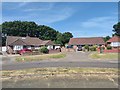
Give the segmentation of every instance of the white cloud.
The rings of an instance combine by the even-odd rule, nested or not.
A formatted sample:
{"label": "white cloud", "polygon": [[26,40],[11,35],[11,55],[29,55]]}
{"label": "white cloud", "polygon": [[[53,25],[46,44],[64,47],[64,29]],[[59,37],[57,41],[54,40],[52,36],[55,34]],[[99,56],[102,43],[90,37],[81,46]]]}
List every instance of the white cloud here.
{"label": "white cloud", "polygon": [[82,23],[81,22],[81,27],[84,28],[88,29],[89,28],[98,28],[102,30],[107,30],[111,28],[113,24],[114,25],[117,21],[118,20],[117,17],[114,17],[110,16],[112,17],[109,16],[107,17],[98,17],[90,19]]}
{"label": "white cloud", "polygon": [[34,7],[36,6],[32,7],[26,8],[22,11],[28,12],[37,11],[49,10],[52,9],[55,3],[46,3],[48,4],[40,5],[38,6],[40,7]]}
{"label": "white cloud", "polygon": [[[21,2],[23,3],[18,3],[18,5],[13,4],[12,2],[12,5],[8,3],[4,3],[5,5],[3,6],[8,6],[4,8],[6,9],[7,7],[9,10],[9,6],[11,6],[11,8],[15,8],[17,6],[19,7],[16,9],[16,13],[18,13],[17,12],[21,14],[15,14],[14,13],[8,16],[5,16],[4,14],[3,18],[3,22],[9,20],[7,21],[18,20],[31,20],[41,24],[49,24],[60,21],[64,20],[68,18],[73,15],[73,13],[76,11],[72,8],[70,7],[60,6],[62,7],[58,7],[54,6],[57,4],[55,3],[40,3],[40,6],[38,3],[34,4],[30,2],[29,3],[27,2]],[[15,7],[12,7],[13,6]]]}
{"label": "white cloud", "polygon": [[25,6],[30,2],[5,2],[1,5],[3,6],[1,7],[7,10],[16,10]]}
{"label": "white cloud", "polygon": [[67,8],[62,7],[64,8],[60,7],[63,8],[59,10],[59,12],[56,10],[48,10],[48,11],[44,13],[43,11],[43,14],[41,10],[39,13],[33,12],[35,13],[30,12],[32,13],[26,14],[25,16],[21,15],[23,16],[3,16],[3,22],[6,21],[20,20],[24,20],[33,21],[39,24],[49,24],[64,20],[68,18],[73,15],[73,14],[75,10],[72,9],[67,7]]}
{"label": "white cloud", "polygon": [[18,3],[18,7],[22,7],[28,4],[30,2],[23,2],[19,4]]}
{"label": "white cloud", "polygon": [[44,23],[52,23],[64,20],[70,17],[70,15],[71,17],[74,12],[75,11],[70,8],[64,8],[60,10],[59,9],[59,13],[58,11],[54,11],[40,15],[39,16],[39,20]]}
{"label": "white cloud", "polygon": [[107,16],[103,17],[98,17],[92,18],[82,22],[76,22],[76,24],[74,26],[70,25],[69,30],[72,31],[72,32],[75,38],[76,37],[100,37],[109,36],[107,35],[111,36],[113,32],[112,29],[113,31],[113,25],[117,23],[117,17],[113,16]]}

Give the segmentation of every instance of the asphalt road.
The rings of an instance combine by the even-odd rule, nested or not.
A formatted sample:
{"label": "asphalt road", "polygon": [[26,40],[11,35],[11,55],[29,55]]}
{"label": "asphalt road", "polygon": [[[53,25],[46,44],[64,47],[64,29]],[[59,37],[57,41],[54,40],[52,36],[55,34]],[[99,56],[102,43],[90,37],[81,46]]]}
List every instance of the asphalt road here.
{"label": "asphalt road", "polygon": [[34,68],[38,68],[53,67],[86,67],[101,68],[118,68],[118,64],[117,63],[103,62],[28,62],[30,63],[26,62],[28,63],[22,63],[10,64],[4,65],[2,66],[2,70],[16,70],[23,69]]}
{"label": "asphalt road", "polygon": [[90,53],[80,53],[82,52],[76,53],[75,52],[73,53],[66,54],[68,55],[66,57],[62,59],[48,60],[37,61],[31,62],[18,62],[20,63],[14,62],[14,59],[8,60],[6,59],[5,63],[3,64],[2,65],[1,69],[4,70],[16,70],[23,69],[34,68],[38,68],[53,67],[82,67],[97,68],[118,68],[118,60],[93,60],[88,57],[88,54]]}

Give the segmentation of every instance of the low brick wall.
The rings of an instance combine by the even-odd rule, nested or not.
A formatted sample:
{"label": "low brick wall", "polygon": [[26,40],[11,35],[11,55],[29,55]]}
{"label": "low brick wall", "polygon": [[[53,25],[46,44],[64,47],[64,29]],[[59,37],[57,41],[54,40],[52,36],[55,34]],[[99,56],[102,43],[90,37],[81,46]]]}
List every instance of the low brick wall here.
{"label": "low brick wall", "polygon": [[76,51],[72,48],[62,48],[61,51],[64,52],[73,52]]}
{"label": "low brick wall", "polygon": [[[120,49],[114,49],[110,50],[105,50],[102,52],[107,53],[120,53]],[[100,49],[98,49],[98,52],[100,52]]]}
{"label": "low brick wall", "polygon": [[120,50],[116,49],[111,49],[113,50],[104,50],[105,53],[120,53]]}
{"label": "low brick wall", "polygon": [[49,50],[49,54],[55,53],[59,53],[61,51],[58,49],[56,50]]}

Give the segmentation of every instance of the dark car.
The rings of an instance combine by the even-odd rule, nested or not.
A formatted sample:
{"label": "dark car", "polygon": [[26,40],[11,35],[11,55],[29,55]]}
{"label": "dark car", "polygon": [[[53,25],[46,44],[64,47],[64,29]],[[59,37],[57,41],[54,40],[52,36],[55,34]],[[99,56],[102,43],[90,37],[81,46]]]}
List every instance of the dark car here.
{"label": "dark car", "polygon": [[82,51],[82,46],[78,46],[78,50],[77,48],[78,51]]}
{"label": "dark car", "polygon": [[19,51],[20,56],[21,55],[25,53],[33,52],[32,51],[32,50],[25,48]]}

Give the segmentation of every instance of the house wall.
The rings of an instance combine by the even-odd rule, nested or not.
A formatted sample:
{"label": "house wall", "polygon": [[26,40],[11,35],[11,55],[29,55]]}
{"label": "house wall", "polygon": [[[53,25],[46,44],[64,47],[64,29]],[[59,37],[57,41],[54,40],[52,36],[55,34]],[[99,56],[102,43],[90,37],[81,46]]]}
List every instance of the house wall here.
{"label": "house wall", "polygon": [[61,47],[59,46],[55,46],[54,50],[55,49],[57,49]]}
{"label": "house wall", "polygon": [[51,50],[49,49],[53,49],[53,45],[49,45],[48,44],[47,49]]}
{"label": "house wall", "polygon": [[35,46],[34,49],[36,50],[40,49],[40,46]]}
{"label": "house wall", "polygon": [[111,42],[111,44],[109,44],[113,47],[117,47],[120,46],[120,42]]}
{"label": "house wall", "polygon": [[27,49],[32,49],[32,47],[30,46],[26,46]]}
{"label": "house wall", "polygon": [[6,52],[7,51],[7,47],[6,46],[2,46],[1,48],[0,46],[0,51]]}

